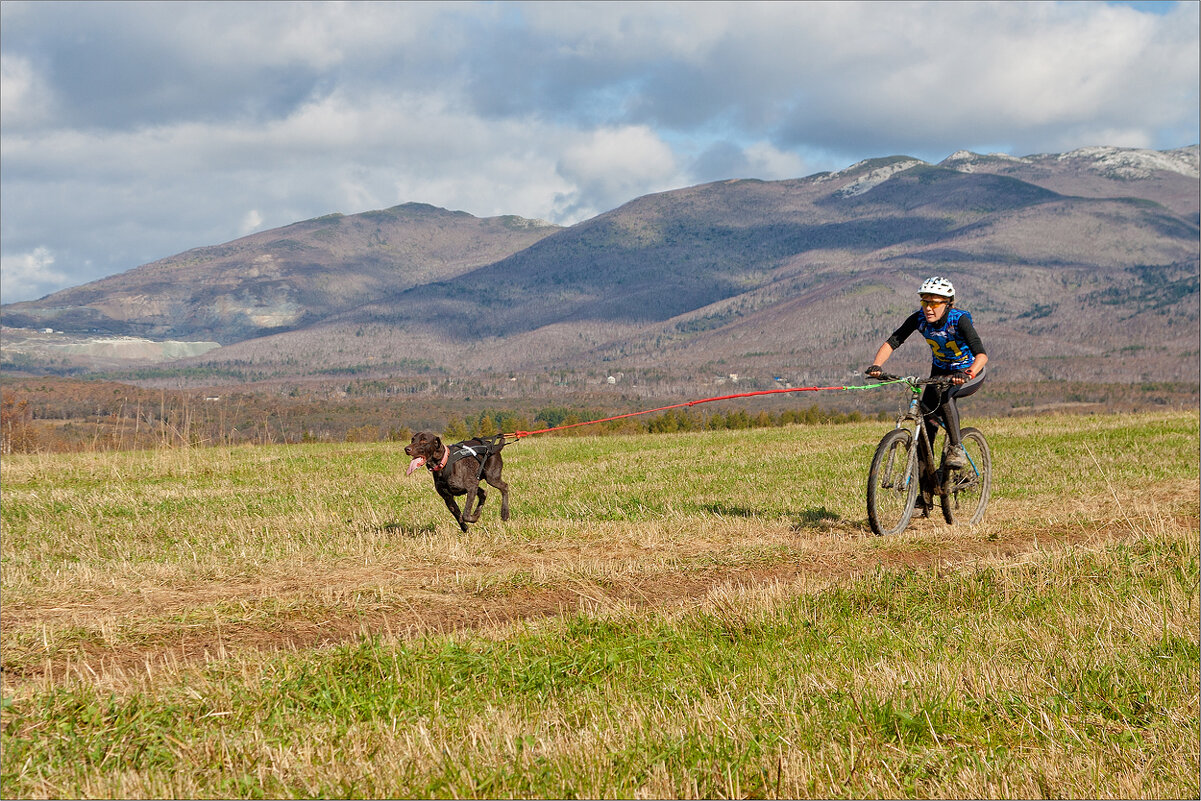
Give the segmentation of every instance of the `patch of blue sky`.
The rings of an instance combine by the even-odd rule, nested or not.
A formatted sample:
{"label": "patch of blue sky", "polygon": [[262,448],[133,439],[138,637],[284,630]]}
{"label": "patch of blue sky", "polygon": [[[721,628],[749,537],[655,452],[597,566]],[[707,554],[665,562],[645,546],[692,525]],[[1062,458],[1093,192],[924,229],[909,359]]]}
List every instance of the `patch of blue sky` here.
{"label": "patch of blue sky", "polygon": [[1107,0],[1105,5],[1130,7],[1141,12],[1163,15],[1169,14],[1184,3],[1180,0]]}

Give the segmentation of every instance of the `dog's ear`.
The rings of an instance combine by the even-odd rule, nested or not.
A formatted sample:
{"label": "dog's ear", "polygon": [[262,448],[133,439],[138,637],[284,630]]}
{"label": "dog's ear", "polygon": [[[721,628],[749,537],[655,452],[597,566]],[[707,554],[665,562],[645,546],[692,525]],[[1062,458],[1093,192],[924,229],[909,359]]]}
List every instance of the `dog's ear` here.
{"label": "dog's ear", "polygon": [[432,439],[433,439],[433,443],[436,450],[440,450],[442,446],[442,441],[438,435],[434,435]]}

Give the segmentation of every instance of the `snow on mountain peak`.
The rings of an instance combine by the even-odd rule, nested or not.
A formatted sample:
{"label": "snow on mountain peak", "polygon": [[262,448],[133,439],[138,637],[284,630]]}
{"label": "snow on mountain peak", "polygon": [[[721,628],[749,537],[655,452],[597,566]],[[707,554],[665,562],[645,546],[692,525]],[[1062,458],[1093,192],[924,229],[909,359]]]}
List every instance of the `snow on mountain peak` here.
{"label": "snow on mountain peak", "polygon": [[1083,162],[1085,166],[1114,178],[1133,179],[1149,177],[1154,171],[1174,172],[1193,178],[1199,177],[1198,148],[1194,146],[1167,151],[1099,146],[1081,148],[1058,156],[1057,160]]}
{"label": "snow on mountain peak", "polygon": [[986,161],[1004,161],[1020,163],[1024,163],[1029,160],[1001,153],[993,153],[986,155],[982,155],[966,150],[959,150],[947,157],[940,165],[962,172],[974,172],[976,164]]}
{"label": "snow on mountain peak", "polygon": [[[894,175],[916,166],[926,165],[926,162],[915,159],[907,159],[892,162],[881,167],[871,170],[838,190],[835,194],[845,197],[860,195],[886,181]],[[865,162],[860,162],[851,167],[836,174],[844,174],[852,171]]]}

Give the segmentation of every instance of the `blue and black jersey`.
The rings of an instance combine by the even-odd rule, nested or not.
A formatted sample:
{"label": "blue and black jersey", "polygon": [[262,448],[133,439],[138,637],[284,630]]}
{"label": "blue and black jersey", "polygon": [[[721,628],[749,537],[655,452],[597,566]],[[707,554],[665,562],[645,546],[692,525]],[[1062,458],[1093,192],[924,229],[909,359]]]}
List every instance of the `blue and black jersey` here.
{"label": "blue and black jersey", "polygon": [[970,312],[952,308],[938,321],[932,324],[927,322],[921,310],[914,312],[886,341],[895,351],[914,331],[920,331],[932,349],[932,371],[936,374],[946,374],[968,369],[976,355],[985,353],[983,344],[973,325]]}

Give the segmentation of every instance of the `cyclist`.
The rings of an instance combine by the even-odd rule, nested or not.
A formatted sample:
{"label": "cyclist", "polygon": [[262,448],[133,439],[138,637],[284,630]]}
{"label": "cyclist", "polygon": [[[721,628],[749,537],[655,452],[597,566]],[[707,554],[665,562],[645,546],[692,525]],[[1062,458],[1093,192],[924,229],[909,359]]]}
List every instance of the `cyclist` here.
{"label": "cyclist", "polygon": [[[985,380],[987,357],[983,344],[973,325],[969,312],[955,308],[955,289],[950,281],[940,276],[933,276],[924,281],[918,291],[921,307],[909,317],[880,347],[871,366],[865,372],[868,377],[879,377],[883,365],[894,351],[915,331],[921,331],[932,350],[931,376],[951,376],[953,386],[947,389],[938,414],[946,428],[950,447],[945,463],[951,468],[967,468],[968,461],[960,441],[960,423],[956,400],[974,394]],[[938,403],[938,388],[928,385],[923,394],[922,407],[929,410]],[[932,443],[936,430],[934,422],[926,422],[927,432]]]}

